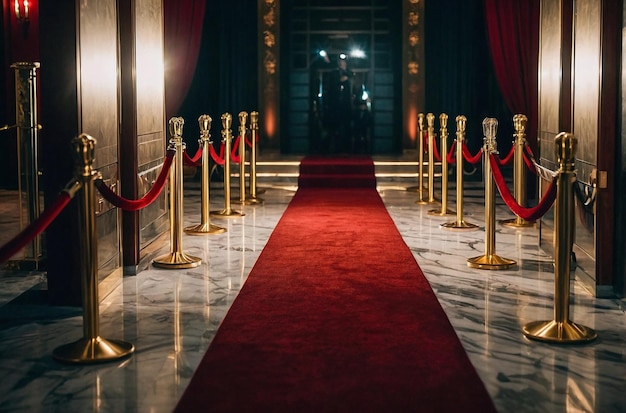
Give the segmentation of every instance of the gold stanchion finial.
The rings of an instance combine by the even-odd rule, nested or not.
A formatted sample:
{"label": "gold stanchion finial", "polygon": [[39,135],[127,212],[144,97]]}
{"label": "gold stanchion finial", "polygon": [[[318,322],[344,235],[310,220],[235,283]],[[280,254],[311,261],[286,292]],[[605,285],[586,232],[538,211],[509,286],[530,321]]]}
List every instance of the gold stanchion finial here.
{"label": "gold stanchion finial", "polygon": [[184,228],[185,233],[192,235],[200,235],[217,234],[226,232],[225,228],[214,225],[210,223],[210,211],[209,213],[210,199],[209,195],[210,187],[210,167],[209,163],[210,155],[210,145],[212,145],[210,131],[212,119],[209,115],[203,114],[198,119],[200,130],[200,135],[199,144],[202,149],[202,153],[201,158],[202,162],[201,177],[201,223],[197,225]]}
{"label": "gold stanchion finial", "polygon": [[498,256],[495,252],[495,186],[490,166],[489,155],[497,153],[497,149],[496,136],[498,123],[495,118],[485,118],[483,122],[484,139],[483,156],[484,171],[485,191],[485,254],[477,257],[471,258],[467,260],[467,265],[472,268],[492,270],[503,269],[507,269],[517,264],[514,260],[509,259]]}
{"label": "gold stanchion finial", "polygon": [[189,255],[184,252],[182,247],[183,241],[183,222],[184,218],[183,205],[183,159],[184,144],[182,138],[184,119],[181,117],[172,117],[169,122],[169,128],[171,136],[168,147],[176,151],[170,170],[169,177],[169,202],[170,208],[169,212],[170,228],[170,252],[153,260],[152,264],[158,268],[173,269],[193,268],[201,265],[201,258]]}
{"label": "gold stanchion finial", "polygon": [[[514,134],[514,192],[516,201],[519,205],[526,206],[526,177],[524,161],[524,148],[526,144],[525,128],[527,121],[527,117],[522,114],[517,114],[513,116]],[[526,220],[518,216],[514,218],[501,221],[502,224],[508,227],[519,228],[525,228],[534,226],[535,222]]]}
{"label": "gold stanchion finial", "polygon": [[224,146],[224,197],[225,205],[224,209],[217,211],[211,211],[210,214],[217,217],[232,218],[241,217],[245,215],[243,212],[233,210],[231,207],[230,168],[231,145],[232,137],[232,115],[229,113],[225,113],[221,115],[222,127],[221,135]]}
{"label": "gold stanchion finial", "polygon": [[562,132],[555,137],[556,156],[559,167],[557,178],[557,193],[554,211],[554,267],[555,277],[554,308],[554,320],[537,321],[526,324],[522,330],[524,335],[529,338],[541,341],[566,344],[594,341],[597,337],[597,333],[591,328],[572,322],[569,318],[570,276],[570,267],[573,244],[574,201],[574,185],[576,180],[575,167],[575,157],[577,146],[577,140],[573,134]]}
{"label": "gold stanchion finial", "polygon": [[440,129],[441,165],[441,189],[442,193],[441,198],[441,208],[432,210],[427,213],[430,215],[444,217],[455,214],[447,208],[448,172],[448,163],[447,159],[448,143],[447,144],[448,134],[447,126],[448,120],[448,115],[444,113],[439,115]]}
{"label": "gold stanchion finial", "polygon": [[448,222],[441,224],[442,229],[446,229],[460,231],[469,231],[478,229],[478,225],[466,222],[463,218],[463,153],[462,149],[464,144],[467,118],[463,115],[458,115],[455,120],[456,120],[456,211],[456,221]]}
{"label": "gold stanchion finial", "polygon": [[106,362],[120,359],[129,355],[134,351],[134,345],[125,341],[105,339],[99,335],[98,263],[97,230],[96,224],[95,189],[94,181],[101,176],[93,168],[96,140],[87,134],[82,134],[72,141],[74,152],[76,177],[82,184],[82,188],[77,197],[79,204],[79,227],[81,231],[80,254],[81,287],[83,310],[83,338],[71,343],[56,348],[53,352],[53,357],[60,362],[82,364],[92,364]]}

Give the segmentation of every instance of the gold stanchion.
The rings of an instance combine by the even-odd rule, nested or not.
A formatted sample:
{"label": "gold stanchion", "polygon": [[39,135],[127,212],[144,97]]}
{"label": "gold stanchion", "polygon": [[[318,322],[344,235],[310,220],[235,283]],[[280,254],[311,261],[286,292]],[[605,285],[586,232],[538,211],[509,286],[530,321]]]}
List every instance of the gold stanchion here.
{"label": "gold stanchion", "polygon": [[247,131],[246,124],[248,113],[242,110],[238,115],[239,119],[239,153],[240,161],[239,165],[240,189],[240,199],[234,202],[244,205],[252,205],[261,203],[257,199],[247,198],[246,196],[245,173],[246,144],[245,139]]}
{"label": "gold stanchion", "polygon": [[224,166],[224,195],[225,205],[224,209],[217,211],[211,211],[210,214],[214,216],[228,218],[234,218],[241,217],[245,215],[243,212],[233,210],[231,207],[230,178],[230,157],[232,134],[232,115],[229,113],[225,113],[221,116],[222,124],[222,141],[225,145]]}
{"label": "gold stanchion", "polygon": [[422,205],[429,203],[424,199],[424,146],[423,142],[424,124],[424,116],[423,112],[418,114],[419,138],[418,136],[419,146],[418,144],[419,150],[418,160],[419,166],[419,172],[417,192],[418,192],[418,200],[414,203]]}
{"label": "gold stanchion", "polygon": [[134,345],[124,341],[107,339],[99,336],[99,309],[98,286],[98,258],[95,195],[96,189],[94,183],[101,175],[93,169],[96,139],[88,135],[82,134],[73,140],[74,153],[77,179],[82,183],[82,190],[77,198],[79,203],[79,226],[82,236],[80,244],[80,261],[83,314],[83,338],[75,342],[60,346],[53,351],[53,357],[57,360],[62,362],[82,364],[92,364],[116,360],[130,355],[134,350]]}
{"label": "gold stanchion", "polygon": [[435,137],[434,128],[434,114],[428,112],[427,117],[427,122],[428,126],[427,130],[428,142],[428,202],[430,204],[437,202],[434,196],[434,135]]}
{"label": "gold stanchion", "polygon": [[554,314],[553,320],[531,322],[523,326],[523,333],[526,337],[541,341],[567,344],[594,341],[597,337],[597,333],[592,329],[569,320],[570,276],[570,266],[572,251],[575,214],[574,203],[574,185],[576,180],[575,165],[575,157],[577,146],[577,140],[573,134],[562,132],[555,137],[557,163],[560,164],[557,179],[557,193],[554,214],[554,267],[555,271]]}
{"label": "gold stanchion", "polygon": [[[37,77],[37,70],[41,65],[37,62],[18,62],[12,64],[11,68],[15,69],[15,94],[17,153],[19,204],[19,227],[21,231],[38,218],[41,212],[41,200],[39,182],[40,177],[39,160],[39,141]],[[41,236],[36,236],[24,249],[24,253],[21,259],[13,263],[17,268],[26,269],[37,269],[44,258],[43,253]]]}
{"label": "gold stanchion", "polygon": [[477,230],[479,225],[465,222],[463,218],[463,154],[462,147],[463,149],[467,118],[463,115],[458,115],[456,118],[456,221],[448,222],[441,224],[442,229],[456,230],[460,231]]}
{"label": "gold stanchion", "polygon": [[199,141],[202,151],[201,160],[202,158],[201,181],[201,223],[197,225],[184,228],[185,233],[192,235],[219,234],[226,232],[225,228],[214,225],[210,223],[209,213],[210,203],[209,193],[210,187],[210,168],[209,164],[210,156],[210,145],[212,145],[210,131],[212,119],[209,115],[204,114],[200,116],[198,120],[201,134]]}
{"label": "gold stanchion", "polygon": [[183,211],[183,155],[184,145],[182,139],[184,120],[180,117],[174,117],[169,120],[170,139],[168,149],[172,149],[176,151],[170,171],[169,176],[169,203],[170,209],[169,213],[170,223],[170,253],[164,255],[153,260],[152,265],[160,268],[173,269],[193,268],[201,265],[201,259],[197,257],[189,255],[182,251],[182,228],[184,216]]}
{"label": "gold stanchion", "polygon": [[250,123],[251,139],[250,164],[250,190],[249,199],[254,200],[259,203],[262,203],[264,200],[258,197],[257,188],[256,158],[257,148],[257,137],[259,128],[258,121],[258,112],[253,110],[250,114],[251,125]]}
{"label": "gold stanchion", "polygon": [[[514,171],[514,190],[516,202],[520,205],[526,206],[526,177],[523,153],[526,142],[525,129],[527,121],[527,117],[522,114],[515,114],[513,118],[515,133]],[[501,221],[501,224],[508,227],[521,228],[532,227],[536,223],[533,221],[527,221],[517,215],[516,218]]]}
{"label": "gold stanchion", "polygon": [[484,139],[483,156],[484,171],[485,191],[485,234],[486,238],[485,245],[486,251],[484,255],[468,259],[467,264],[469,267],[489,270],[506,269],[516,265],[516,261],[498,256],[495,252],[495,187],[490,165],[489,158],[490,154],[497,153],[496,135],[498,122],[495,118],[485,118],[483,122]]}
{"label": "gold stanchion", "polygon": [[448,133],[447,129],[448,115],[444,113],[439,115],[440,125],[441,158],[442,174],[442,186],[441,209],[436,209],[428,212],[429,215],[444,217],[454,215],[454,212],[450,211],[447,207],[448,174],[447,151],[447,143]]}

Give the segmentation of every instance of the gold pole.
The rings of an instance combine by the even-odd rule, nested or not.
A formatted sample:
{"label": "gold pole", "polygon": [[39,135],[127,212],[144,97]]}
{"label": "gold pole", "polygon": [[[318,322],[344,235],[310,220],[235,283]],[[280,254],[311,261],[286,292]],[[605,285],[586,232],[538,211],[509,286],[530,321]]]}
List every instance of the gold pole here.
{"label": "gold pole", "polygon": [[259,127],[258,122],[258,112],[253,110],[250,114],[251,125],[250,123],[251,139],[250,164],[250,190],[249,199],[254,200],[259,203],[265,201],[257,196],[257,174],[256,170],[257,154],[257,142],[256,144]]}
{"label": "gold pole", "polygon": [[437,210],[437,209],[429,211],[428,214],[430,215],[443,217],[453,215],[455,214],[447,208],[448,173],[447,152],[447,143],[448,133],[447,129],[448,115],[444,113],[439,115],[440,127],[441,156],[442,160],[441,162],[442,170],[442,188],[441,209]]}
{"label": "gold pole", "polygon": [[214,216],[228,218],[234,218],[246,215],[243,212],[232,210],[231,206],[230,179],[230,157],[232,134],[232,115],[229,113],[225,113],[221,116],[222,124],[222,141],[225,145],[224,166],[224,192],[225,208],[219,211],[211,211],[210,214]]}
{"label": "gold pole", "polygon": [[246,197],[245,176],[245,164],[246,150],[245,148],[246,144],[245,139],[247,131],[246,124],[248,113],[244,111],[239,113],[239,133],[240,141],[239,150],[240,162],[239,166],[240,186],[240,199],[236,202],[243,205],[252,205],[261,203],[258,200]]}
{"label": "gold pole", "polygon": [[523,326],[523,334],[529,338],[542,341],[567,344],[594,341],[597,337],[597,333],[592,329],[569,320],[570,276],[570,266],[572,251],[575,214],[574,203],[574,185],[576,180],[575,163],[577,140],[573,134],[561,132],[555,138],[557,160],[559,165],[557,180],[557,193],[554,212],[554,267],[555,271],[554,314],[554,320],[532,322]]}
{"label": "gold pole", "polygon": [[478,229],[478,225],[466,222],[463,218],[463,149],[467,118],[463,115],[458,115],[455,120],[456,120],[456,207],[456,221],[448,222],[441,224],[441,227],[445,229],[463,231]]}
{"label": "gold pole", "polygon": [[160,268],[173,269],[193,268],[201,265],[201,259],[197,257],[189,255],[182,251],[182,237],[183,233],[182,228],[184,218],[183,209],[183,154],[184,146],[182,138],[184,119],[180,117],[174,117],[169,120],[170,139],[168,149],[174,149],[176,153],[170,170],[169,179],[169,203],[170,209],[169,213],[170,223],[170,253],[164,255],[153,260],[153,265]]}
{"label": "gold pole", "polygon": [[418,139],[419,143],[419,153],[418,157],[419,169],[419,182],[417,190],[418,192],[418,200],[414,203],[422,205],[429,203],[424,199],[424,146],[423,142],[424,122],[424,116],[423,112],[418,114],[419,135]]}
{"label": "gold pole", "polygon": [[77,198],[79,203],[79,226],[82,236],[79,247],[80,251],[81,290],[83,309],[83,338],[76,341],[56,348],[53,352],[53,356],[56,360],[67,363],[88,364],[98,363],[116,360],[129,355],[134,351],[134,345],[125,341],[105,339],[99,335],[98,260],[95,196],[96,190],[94,183],[96,179],[101,178],[100,174],[93,170],[96,139],[83,133],[72,141],[75,158],[76,178],[81,182],[82,190]]}
{"label": "gold pole", "polygon": [[[15,83],[17,150],[19,202],[20,231],[38,218],[41,211],[41,200],[39,188],[38,141],[37,80],[37,70],[41,65],[37,62],[19,62],[11,64],[11,68],[15,69]],[[27,267],[19,265],[24,268],[31,267],[38,268],[38,263],[42,258],[42,251],[41,236],[37,236],[24,249],[23,264],[29,263]]]}
{"label": "gold pole", "polygon": [[493,270],[510,268],[516,264],[516,261],[498,256],[495,252],[495,187],[490,165],[489,158],[490,154],[497,153],[496,134],[498,122],[495,118],[485,118],[483,122],[484,140],[483,155],[485,190],[485,222],[486,250],[485,255],[467,259],[467,265],[472,268]]}
{"label": "gold pole", "polygon": [[[516,202],[522,206],[526,206],[526,177],[523,153],[526,142],[525,129],[527,121],[527,117],[522,114],[516,114],[513,118],[513,122],[515,130],[514,137],[515,135],[514,170],[514,191]],[[517,215],[516,218],[501,221],[501,224],[510,227],[519,228],[532,227],[536,223],[533,221],[527,221]]]}
{"label": "gold pole", "polygon": [[201,160],[202,158],[201,183],[201,223],[197,225],[184,228],[185,233],[192,235],[217,234],[226,232],[225,228],[214,225],[210,223],[210,215],[209,211],[210,203],[209,193],[210,189],[210,167],[209,163],[210,157],[210,145],[212,145],[210,131],[212,119],[209,115],[204,114],[200,116],[198,120],[201,134],[199,141],[202,151]]}
{"label": "gold pole", "polygon": [[434,121],[435,117],[433,113],[427,113],[427,120],[428,128],[427,127],[428,144],[428,204],[436,203],[434,195],[434,138],[435,134],[434,129]]}

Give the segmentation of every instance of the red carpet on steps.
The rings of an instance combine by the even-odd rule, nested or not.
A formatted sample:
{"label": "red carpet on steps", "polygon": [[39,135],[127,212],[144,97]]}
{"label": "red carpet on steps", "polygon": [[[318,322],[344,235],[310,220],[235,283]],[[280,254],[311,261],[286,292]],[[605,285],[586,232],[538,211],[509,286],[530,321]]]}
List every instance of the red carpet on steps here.
{"label": "red carpet on steps", "polygon": [[273,232],[179,402],[175,412],[491,412],[495,408],[439,303],[375,190],[370,188],[300,188]]}
{"label": "red carpet on steps", "polygon": [[374,171],[374,164],[371,158],[367,156],[351,155],[342,156],[338,155],[333,157],[313,156],[304,157],[300,164],[300,171],[298,181],[299,188],[320,187],[351,187],[372,188],[376,188],[376,181]]}

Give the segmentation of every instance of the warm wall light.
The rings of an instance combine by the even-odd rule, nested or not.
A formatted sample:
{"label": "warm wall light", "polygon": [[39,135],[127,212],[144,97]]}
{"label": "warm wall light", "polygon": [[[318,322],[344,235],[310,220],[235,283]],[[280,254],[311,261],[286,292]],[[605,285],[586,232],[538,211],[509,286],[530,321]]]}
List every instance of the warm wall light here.
{"label": "warm wall light", "polygon": [[15,0],[14,3],[14,8],[16,17],[18,21],[28,21],[29,17],[29,1],[27,0]]}

